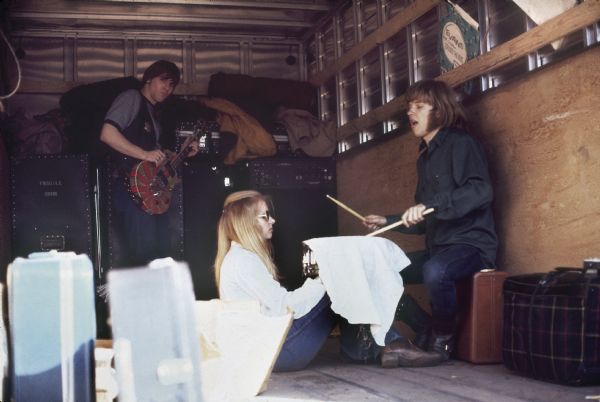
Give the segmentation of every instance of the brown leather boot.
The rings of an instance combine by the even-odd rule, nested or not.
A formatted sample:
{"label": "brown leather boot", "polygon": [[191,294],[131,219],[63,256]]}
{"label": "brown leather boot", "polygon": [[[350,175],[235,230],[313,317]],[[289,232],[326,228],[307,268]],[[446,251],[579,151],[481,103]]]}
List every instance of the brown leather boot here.
{"label": "brown leather boot", "polygon": [[381,354],[381,365],[385,368],[408,367],[424,367],[436,365],[444,361],[439,353],[423,351],[413,344],[409,339],[403,338],[385,346]]}

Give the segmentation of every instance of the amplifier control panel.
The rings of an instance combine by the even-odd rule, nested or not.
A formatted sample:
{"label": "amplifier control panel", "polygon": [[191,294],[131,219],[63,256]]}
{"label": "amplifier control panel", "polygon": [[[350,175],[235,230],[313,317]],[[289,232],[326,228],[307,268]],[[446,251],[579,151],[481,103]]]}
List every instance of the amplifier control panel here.
{"label": "amplifier control panel", "polygon": [[330,189],[335,190],[335,161],[330,158],[262,158],[245,162],[248,178],[249,185],[254,188],[259,189],[275,188],[279,189],[292,188],[313,188]]}

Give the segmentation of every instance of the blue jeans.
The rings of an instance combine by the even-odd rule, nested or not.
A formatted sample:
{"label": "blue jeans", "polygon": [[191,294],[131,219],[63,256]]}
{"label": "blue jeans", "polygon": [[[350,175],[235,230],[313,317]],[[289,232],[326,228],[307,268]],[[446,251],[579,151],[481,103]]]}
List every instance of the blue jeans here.
{"label": "blue jeans", "polygon": [[129,193],[122,180],[117,179],[113,183],[112,205],[120,242],[124,245],[124,253],[121,263],[125,266],[140,266],[145,265],[151,260],[168,256],[170,248],[169,218],[168,213],[156,215],[151,215],[143,211],[132,199],[133,195]]}
{"label": "blue jeans", "polygon": [[[373,339],[368,325],[350,324],[331,310],[331,302],[327,293],[312,310],[301,318],[294,320],[274,367],[274,371],[295,371],[303,369],[312,361],[323,346],[334,326],[339,322],[341,335],[340,342],[342,355],[356,362],[371,362],[376,360],[382,348]],[[392,327],[386,336],[385,343],[387,344],[403,337]]]}
{"label": "blue jeans", "polygon": [[484,267],[479,250],[473,246],[465,245],[454,245],[438,251],[431,255],[424,251],[420,251],[406,254],[411,261],[410,266],[400,272],[405,284],[418,283],[424,283],[426,287],[431,304],[432,316],[451,319],[457,315],[457,307],[455,282],[471,276]]}
{"label": "blue jeans", "polygon": [[295,371],[300,370],[307,366],[314,358],[321,349],[338,320],[338,315],[333,312],[330,307],[331,303],[329,298],[326,294],[312,310],[300,318],[294,320],[285,340],[284,344],[274,367],[273,371]]}

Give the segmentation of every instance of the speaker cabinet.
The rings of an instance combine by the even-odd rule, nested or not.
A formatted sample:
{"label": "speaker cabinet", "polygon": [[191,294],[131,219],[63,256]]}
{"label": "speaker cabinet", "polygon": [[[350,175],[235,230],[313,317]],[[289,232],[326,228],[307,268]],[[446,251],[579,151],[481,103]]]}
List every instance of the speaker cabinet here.
{"label": "speaker cabinet", "polygon": [[[101,255],[102,279],[105,283],[107,271],[114,268],[122,268],[128,265],[126,256],[128,251],[125,246],[124,236],[112,209],[113,183],[112,172],[114,171],[109,158],[100,170],[98,178],[100,211],[98,224],[100,228],[101,238]],[[168,217],[169,255],[176,260],[184,259],[183,204],[183,192],[180,184],[173,189],[169,210],[165,213]]]}
{"label": "speaker cabinet", "polygon": [[[112,174],[114,170],[109,158],[105,158],[104,162],[96,171],[95,181],[98,195],[96,201],[98,205],[97,224],[99,236],[99,243],[98,247],[100,251],[97,284],[104,287],[107,281],[109,270],[123,268],[129,266],[127,255],[128,251],[126,247],[121,227],[116,220],[112,206],[113,188],[113,179]],[[166,213],[168,217],[169,247],[169,255],[176,260],[184,259],[183,206],[182,189],[179,185],[173,192],[170,207]],[[100,291],[96,303],[98,338],[109,339],[112,335],[107,320],[109,316],[108,299],[103,296],[105,291]]]}
{"label": "speaker cabinet", "polygon": [[73,251],[79,254],[86,253],[94,262],[95,256],[93,245],[90,190],[88,160],[86,155],[39,155],[11,159],[12,209],[12,244],[13,257],[26,256],[32,252],[55,249],[63,251]]}
{"label": "speaker cabinet", "polygon": [[235,167],[222,166],[221,157],[205,155],[199,155],[185,162],[183,173],[184,248],[184,259],[190,265],[196,298],[206,300],[217,297],[218,293],[215,282],[213,266],[217,247],[217,226],[222,210],[224,200],[229,193],[242,189],[235,180]]}
{"label": "speaker cabinet", "polygon": [[304,281],[302,274],[302,242],[310,238],[336,236],[337,227],[336,214],[337,212],[334,205],[326,199],[325,195],[334,191],[326,192],[321,189],[303,188],[271,189],[259,189],[262,193],[270,196],[274,205],[274,215],[276,222],[274,226],[273,243],[275,261],[281,275],[281,283],[290,290],[298,288]]}
{"label": "speaker cabinet", "polygon": [[248,161],[240,172],[247,177],[248,187],[270,196],[273,202],[275,221],[273,240],[275,262],[282,277],[282,284],[289,289],[295,289],[303,283],[302,270],[302,241],[312,238],[334,236],[337,232],[337,211],[335,205],[325,198],[327,194],[334,195],[336,190],[335,175],[335,161],[330,158],[276,157],[256,159]]}
{"label": "speaker cabinet", "polygon": [[337,231],[337,212],[334,204],[326,199],[326,194],[335,194],[335,162],[328,158],[311,158],[289,157],[262,158],[242,162],[230,167],[221,165],[218,159],[205,156],[199,156],[190,161],[183,174],[184,206],[185,260],[190,264],[197,299],[209,299],[217,296],[213,267],[217,244],[217,226],[224,200],[230,192],[252,189],[270,196],[274,205],[274,216],[276,220],[273,237],[274,257],[282,277],[282,282],[289,290],[299,287],[303,281],[301,264],[302,260],[302,241],[314,237],[335,236]]}

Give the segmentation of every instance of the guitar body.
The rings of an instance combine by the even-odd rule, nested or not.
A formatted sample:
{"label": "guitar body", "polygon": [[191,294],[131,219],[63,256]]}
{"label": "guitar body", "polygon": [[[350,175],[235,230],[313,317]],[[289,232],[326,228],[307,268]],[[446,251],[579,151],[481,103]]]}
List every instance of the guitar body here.
{"label": "guitar body", "polygon": [[146,161],[142,161],[136,164],[131,170],[128,178],[129,190],[134,195],[134,199],[145,212],[152,215],[164,214],[169,208],[172,197],[172,192],[176,185],[181,181],[178,175],[177,170],[185,157],[188,154],[189,148],[193,141],[197,141],[201,134],[206,135],[206,131],[199,127],[195,127],[193,135],[188,135],[182,146],[178,154],[165,150],[166,160],[158,166],[151,162]]}
{"label": "guitar body", "polygon": [[143,161],[136,164],[132,169],[129,176],[129,189],[139,203],[140,207],[147,213],[153,215],[163,214],[167,211],[170,205],[173,188],[181,181],[175,169],[171,167],[170,162],[175,157],[172,153],[166,152],[167,156],[167,162],[158,166],[151,162]]}

